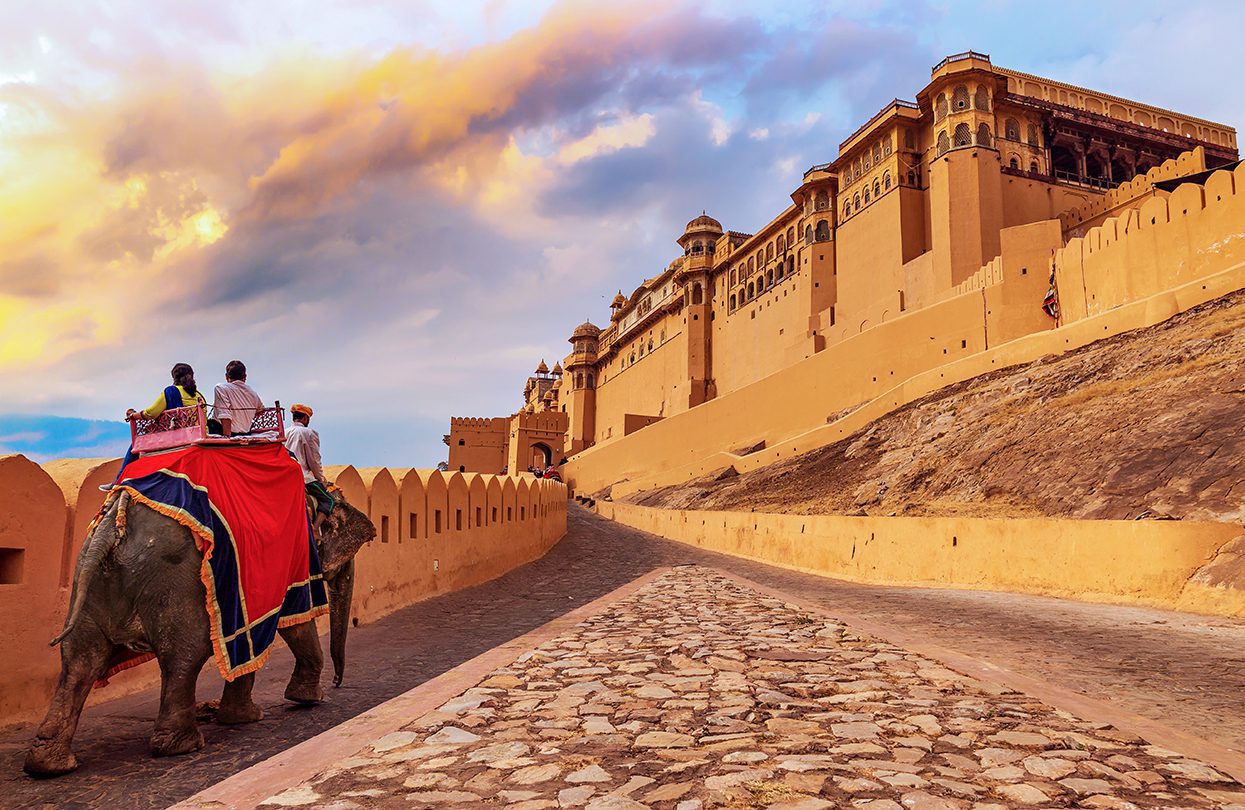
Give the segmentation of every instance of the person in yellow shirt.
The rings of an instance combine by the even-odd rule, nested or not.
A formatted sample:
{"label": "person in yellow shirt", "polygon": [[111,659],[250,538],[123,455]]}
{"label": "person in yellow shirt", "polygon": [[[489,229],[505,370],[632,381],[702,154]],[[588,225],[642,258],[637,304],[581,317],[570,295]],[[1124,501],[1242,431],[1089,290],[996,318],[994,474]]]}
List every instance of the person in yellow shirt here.
{"label": "person in yellow shirt", "polygon": [[[193,368],[187,363],[177,363],[171,370],[173,385],[166,387],[150,406],[143,410],[128,409],[126,413],[126,421],[132,421],[142,418],[152,420],[157,418],[167,410],[199,404],[206,405],[206,401],[201,392],[197,390]],[[120,479],[126,466],[136,458],[131,447],[127,450],[120,469],[114,482],[100,486],[101,491],[110,491]]]}

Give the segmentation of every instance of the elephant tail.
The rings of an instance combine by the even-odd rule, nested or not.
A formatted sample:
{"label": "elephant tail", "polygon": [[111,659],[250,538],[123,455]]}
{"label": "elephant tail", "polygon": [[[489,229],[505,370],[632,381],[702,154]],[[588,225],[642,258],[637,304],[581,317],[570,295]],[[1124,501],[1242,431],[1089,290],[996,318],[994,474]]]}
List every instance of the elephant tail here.
{"label": "elephant tail", "polygon": [[334,687],[340,686],[344,676],[346,640],[350,624],[350,612],[353,590],[355,567],[355,561],[352,557],[340,568],[331,581],[329,589],[330,605],[330,652],[334,668]]}
{"label": "elephant tail", "polygon": [[125,538],[127,513],[131,500],[129,492],[122,489],[111,512],[112,520],[105,515],[88,537],[79,558],[74,581],[72,604],[62,632],[49,642],[49,646],[55,646],[63,641],[73,630],[79,618],[88,593],[90,584],[104,559]]}

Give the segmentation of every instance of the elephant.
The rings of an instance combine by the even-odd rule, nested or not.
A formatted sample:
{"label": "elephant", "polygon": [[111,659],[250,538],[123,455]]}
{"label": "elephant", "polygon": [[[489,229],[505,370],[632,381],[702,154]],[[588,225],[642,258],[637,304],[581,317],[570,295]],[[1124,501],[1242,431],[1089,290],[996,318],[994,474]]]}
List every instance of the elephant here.
{"label": "elephant", "polygon": [[[86,699],[95,681],[105,673],[114,652],[123,649],[154,653],[161,671],[160,705],[149,747],[155,756],[171,756],[199,750],[205,742],[196,724],[195,685],[202,666],[213,656],[205,589],[199,575],[202,557],[187,527],[136,501],[124,490],[111,501],[84,544],[77,561],[70,608],[63,632],[50,643],[61,645],[61,672],[47,713],[23,764],[26,773],[41,777],[61,775],[79,766],[70,746]],[[375,536],[375,528],[364,513],[347,503],[339,489],[333,493],[337,505],[322,526],[318,546],[329,595],[330,649],[335,671],[334,686],[342,684],[354,573],[354,554]],[[314,620],[279,630],[297,661],[284,696],[292,701],[311,705],[324,699],[319,683],[323,659]],[[264,713],[252,700],[253,672],[226,683],[217,715],[218,722],[231,724],[260,720]]]}

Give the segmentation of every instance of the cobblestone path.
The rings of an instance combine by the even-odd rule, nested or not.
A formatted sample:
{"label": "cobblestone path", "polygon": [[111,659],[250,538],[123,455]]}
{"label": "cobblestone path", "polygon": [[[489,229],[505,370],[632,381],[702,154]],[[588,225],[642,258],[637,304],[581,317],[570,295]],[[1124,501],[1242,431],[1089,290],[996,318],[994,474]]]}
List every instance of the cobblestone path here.
{"label": "cobblestone path", "polygon": [[518,810],[566,807],[699,809],[717,807],[963,810],[1014,807],[1176,808],[1245,807],[1245,787],[1206,765],[1148,744],[1132,735],[1077,719],[1023,695],[986,687],[928,660],[752,590],[701,567],[676,568],[561,636],[530,651],[431,713],[260,805],[349,809],[373,807],[505,804]]}
{"label": "cobblestone path", "polygon": [[[311,710],[291,708],[280,697],[291,665],[287,651],[278,648],[257,681],[257,698],[268,714],[263,722],[242,727],[202,726],[208,747],[192,756],[155,760],[146,753],[157,701],[153,691],[87,709],[74,744],[83,767],[73,774],[46,782],[29,779],[20,772],[21,758],[34,730],[29,725],[0,732],[0,807],[115,808],[163,808],[402,693],[487,650],[531,630],[660,566],[698,563],[729,571],[833,610],[843,609],[920,635],[933,643],[1102,699],[1237,750],[1245,748],[1245,622],[1135,608],[1088,604],[1020,595],[859,585],[790,572],[669,542],[610,522],[572,505],[568,536],[544,558],[485,585],[419,603],[352,631],[346,686],[328,690],[328,702]],[[219,697],[220,681],[208,668],[200,679],[199,699]]]}

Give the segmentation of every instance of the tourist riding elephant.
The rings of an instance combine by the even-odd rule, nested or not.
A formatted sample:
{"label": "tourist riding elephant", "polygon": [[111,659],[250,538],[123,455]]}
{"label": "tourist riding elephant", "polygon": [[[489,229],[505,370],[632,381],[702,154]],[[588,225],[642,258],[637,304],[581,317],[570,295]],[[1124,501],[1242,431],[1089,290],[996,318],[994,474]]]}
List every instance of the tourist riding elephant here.
{"label": "tourist riding elephant", "polygon": [[[78,767],[70,746],[86,699],[94,683],[106,672],[114,652],[124,649],[154,653],[161,671],[161,699],[150,749],[158,757],[197,751],[205,742],[196,725],[195,685],[201,668],[213,655],[205,589],[200,577],[201,556],[187,527],[131,498],[127,491],[115,498],[86,541],[78,559],[69,614],[63,631],[52,643],[61,645],[61,673],[47,714],[23,765],[28,774],[53,777]],[[337,686],[343,674],[356,551],[376,533],[366,515],[348,504],[337,490],[336,507],[323,525],[319,551],[329,592],[331,648]],[[297,661],[284,697],[298,703],[316,703],[324,698],[319,683],[323,660],[314,622],[309,621],[279,630]],[[261,720],[262,710],[250,699],[254,673],[226,683],[217,720],[226,724]]]}

